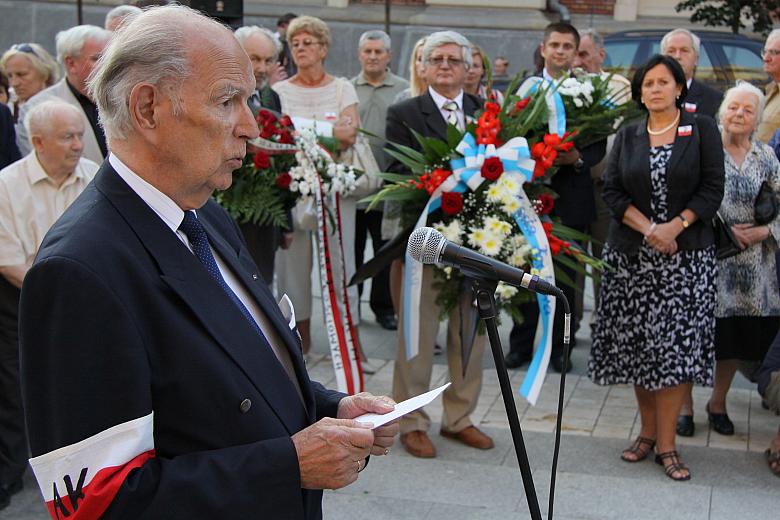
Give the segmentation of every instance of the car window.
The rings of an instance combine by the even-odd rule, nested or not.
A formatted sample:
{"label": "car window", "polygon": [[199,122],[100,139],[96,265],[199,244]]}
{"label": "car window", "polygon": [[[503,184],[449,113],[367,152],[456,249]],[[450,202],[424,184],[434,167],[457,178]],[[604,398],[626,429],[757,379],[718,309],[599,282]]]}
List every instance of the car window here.
{"label": "car window", "polygon": [[606,41],[604,46],[606,53],[605,60],[603,66],[605,70],[626,76],[630,76],[630,72],[632,67],[636,53],[640,43],[638,40],[632,41]]}
{"label": "car window", "polygon": [[734,75],[734,79],[741,79],[746,80],[752,83],[761,84],[765,83],[767,79],[767,75],[763,70],[763,62],[760,56],[752,49],[743,46],[725,43],[721,43],[721,48],[725,56],[727,61],[730,65]]}
{"label": "car window", "polygon": [[[696,81],[707,82],[716,82],[717,78],[707,48],[710,43],[706,42],[701,44],[700,49],[700,53],[698,65],[695,74]],[[659,54],[660,52],[660,41],[652,43],[650,55]]]}

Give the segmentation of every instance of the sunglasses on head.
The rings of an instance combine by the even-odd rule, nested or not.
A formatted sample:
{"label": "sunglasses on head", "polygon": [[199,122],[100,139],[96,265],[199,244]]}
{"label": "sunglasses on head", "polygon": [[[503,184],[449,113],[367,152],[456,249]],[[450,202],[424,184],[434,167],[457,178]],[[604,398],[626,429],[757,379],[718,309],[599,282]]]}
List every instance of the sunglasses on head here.
{"label": "sunglasses on head", "polygon": [[34,56],[39,57],[38,56],[33,47],[28,43],[23,43],[19,44],[14,44],[11,48],[12,50],[16,50],[22,52],[34,55]]}

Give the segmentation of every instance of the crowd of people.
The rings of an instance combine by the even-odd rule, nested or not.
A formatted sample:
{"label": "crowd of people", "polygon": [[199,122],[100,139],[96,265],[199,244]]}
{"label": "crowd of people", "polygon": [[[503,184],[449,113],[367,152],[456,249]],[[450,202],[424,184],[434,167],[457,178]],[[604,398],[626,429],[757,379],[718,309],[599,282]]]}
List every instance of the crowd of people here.
{"label": "crowd of people", "polygon": [[[431,265],[423,269],[417,357],[406,358],[401,259],[395,259],[371,280],[370,307],[381,327],[398,331],[392,398],[337,393],[309,380],[304,365],[312,346],[312,272],[317,243],[311,204],[303,200],[288,213],[288,227],[233,223],[210,197],[214,189],[225,189],[258,129],[252,114],[261,109],[329,123],[338,148],[335,161],[361,167],[369,180],[375,172],[411,173],[378,139],[421,150],[416,134],[446,140],[448,123],[463,131],[488,98],[510,96],[507,57],[493,59],[476,43],[453,31],[437,31],[418,40],[411,51],[408,79],[391,72],[392,39],[380,29],[363,32],[355,52],[362,71],[350,80],[328,73],[326,61],[333,40],[329,26],[319,18],[289,14],[279,18],[276,31],[248,25],[233,32],[187,8],[119,6],[107,15],[104,27],[81,25],[57,33],[55,60],[40,43],[16,43],[0,57],[0,363],[0,509],[20,490],[29,455],[49,507],[64,514],[88,504],[99,514],[164,511],[167,497],[196,485],[221,489],[219,500],[193,494],[191,511],[247,516],[261,508],[285,507],[308,519],[319,517],[319,489],[343,487],[355,480],[371,455],[387,455],[395,433],[414,457],[436,457],[429,416],[422,408],[381,429],[371,430],[351,420],[365,412],[386,412],[393,404],[429,390],[434,355],[446,354],[452,385],[444,392],[440,434],[476,449],[492,449],[493,440],[470,421],[480,396],[485,336],[476,336],[466,371],[461,358],[461,321],[469,318],[456,309],[448,315],[446,346],[436,345],[441,313]],[[661,40],[661,52],[639,68],[632,80],[603,71],[606,54],[600,33],[554,22],[544,30],[535,77],[552,84],[582,73],[608,78],[617,103],[635,103],[645,114],[607,139],[559,154],[550,186],[558,195],[553,218],[594,238],[590,251],[610,265],[597,281],[588,376],[598,385],[633,384],[641,419],[641,433],[620,457],[633,464],[652,456],[673,481],[691,479],[674,439],[695,434],[691,388],[694,384],[714,387],[706,408],[711,429],[724,436],[736,432],[726,410],[728,392],[737,370],[756,383],[767,407],[780,413],[780,298],[777,263],[780,179],[780,30],[769,34],[762,55],[771,81],[765,91],[741,81],[722,94],[695,79],[700,49],[699,37],[685,29],[673,29]],[[344,270],[335,275],[348,280],[363,263],[369,235],[375,252],[401,232],[393,201],[369,212],[357,202],[378,186],[366,184],[342,202]],[[512,328],[505,365],[517,369],[532,359],[539,311],[535,303],[521,306],[524,321]],[[110,495],[64,492],[63,479],[76,477],[87,459],[94,467],[123,469],[79,485],[108,488]],[[559,373],[572,368],[564,355],[562,310],[557,309],[550,366]],[[562,286],[581,321],[584,277],[564,266],[573,286]],[[780,477],[780,430],[765,454],[771,471]],[[354,286],[342,296],[357,310],[362,287]],[[734,250],[722,255],[718,218]],[[374,371],[357,341],[364,373]]]}

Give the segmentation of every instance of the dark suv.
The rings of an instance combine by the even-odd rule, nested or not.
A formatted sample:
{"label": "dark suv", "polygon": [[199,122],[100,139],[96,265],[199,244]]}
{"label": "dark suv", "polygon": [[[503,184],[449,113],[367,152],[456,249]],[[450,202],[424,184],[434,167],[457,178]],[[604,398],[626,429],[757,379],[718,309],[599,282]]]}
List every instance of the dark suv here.
{"label": "dark suv", "polygon": [[[719,90],[724,91],[735,84],[736,79],[743,79],[760,86],[768,82],[769,78],[763,70],[763,61],[760,54],[764,42],[739,35],[709,30],[697,30],[693,32],[702,40],[698,67],[695,76],[697,80],[710,85]],[[604,69],[632,78],[635,70],[651,56],[660,52],[660,40],[669,30],[637,30],[616,33],[605,37],[606,58],[604,64]]]}

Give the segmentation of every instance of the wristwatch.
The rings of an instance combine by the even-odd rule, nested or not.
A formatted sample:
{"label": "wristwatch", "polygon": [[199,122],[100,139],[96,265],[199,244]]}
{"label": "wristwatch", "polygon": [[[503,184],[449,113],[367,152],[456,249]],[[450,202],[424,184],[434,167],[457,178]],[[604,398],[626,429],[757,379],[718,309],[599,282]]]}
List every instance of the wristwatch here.
{"label": "wristwatch", "polygon": [[678,217],[682,222],[683,228],[686,229],[688,228],[690,224],[688,220],[681,214],[679,214]]}
{"label": "wristwatch", "polygon": [[573,165],[576,170],[581,170],[585,164],[582,158],[580,156],[575,163]]}

